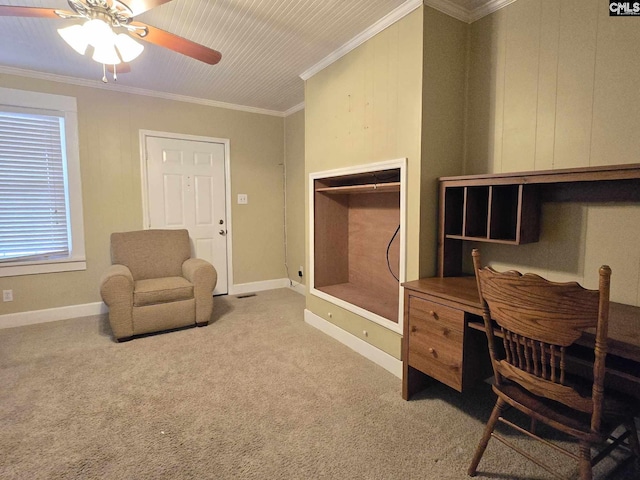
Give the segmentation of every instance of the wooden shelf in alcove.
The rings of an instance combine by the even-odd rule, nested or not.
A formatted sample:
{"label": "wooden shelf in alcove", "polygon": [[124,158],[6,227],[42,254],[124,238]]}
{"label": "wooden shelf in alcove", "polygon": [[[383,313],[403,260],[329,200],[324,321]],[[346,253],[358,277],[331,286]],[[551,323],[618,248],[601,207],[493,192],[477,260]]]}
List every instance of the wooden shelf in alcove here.
{"label": "wooden shelf in alcove", "polygon": [[388,182],[390,183],[367,184],[324,187],[316,188],[315,192],[331,194],[347,194],[370,193],[375,193],[400,192],[400,182]]}
{"label": "wooden shelf in alcove", "polygon": [[399,302],[397,293],[390,295],[388,299],[381,298],[380,296],[373,294],[367,289],[353,283],[344,283],[320,287],[316,287],[316,289],[334,297],[338,298],[352,304],[365,309],[398,324],[398,316]]}

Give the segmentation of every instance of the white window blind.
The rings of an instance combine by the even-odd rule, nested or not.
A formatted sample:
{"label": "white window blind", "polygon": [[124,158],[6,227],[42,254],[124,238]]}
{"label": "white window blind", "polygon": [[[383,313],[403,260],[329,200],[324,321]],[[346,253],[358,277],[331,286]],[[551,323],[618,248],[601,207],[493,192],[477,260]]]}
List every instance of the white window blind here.
{"label": "white window blind", "polygon": [[18,111],[0,111],[0,262],[57,258],[69,256],[71,248],[71,237],[69,231],[69,210],[66,180],[65,138],[64,119],[63,115],[26,113]]}

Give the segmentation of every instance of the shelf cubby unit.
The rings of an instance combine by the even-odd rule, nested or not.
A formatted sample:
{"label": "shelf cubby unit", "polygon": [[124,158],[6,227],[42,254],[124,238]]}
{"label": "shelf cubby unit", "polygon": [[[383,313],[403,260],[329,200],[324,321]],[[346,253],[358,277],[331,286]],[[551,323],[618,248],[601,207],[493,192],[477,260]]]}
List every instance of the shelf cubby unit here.
{"label": "shelf cubby unit", "polygon": [[438,277],[460,276],[464,274],[462,254],[464,241],[472,241],[516,245],[537,242],[540,234],[540,208],[542,202],[559,202],[576,201],[581,202],[640,201],[640,190],[637,183],[640,178],[640,164],[618,165],[587,167],[554,170],[473,175],[440,178],[440,202],[438,246]]}
{"label": "shelf cubby unit", "polygon": [[535,188],[526,188],[522,185],[502,185],[488,186],[453,187],[446,190],[445,195],[445,239],[470,240],[496,243],[515,244],[530,243],[538,240],[538,216],[539,204]]}
{"label": "shelf cubby unit", "polygon": [[452,185],[441,182],[441,222],[439,271],[446,276],[461,274],[462,262],[461,255],[463,241],[473,241],[514,245],[537,242],[539,237],[540,196],[537,186],[520,183],[458,182]]}

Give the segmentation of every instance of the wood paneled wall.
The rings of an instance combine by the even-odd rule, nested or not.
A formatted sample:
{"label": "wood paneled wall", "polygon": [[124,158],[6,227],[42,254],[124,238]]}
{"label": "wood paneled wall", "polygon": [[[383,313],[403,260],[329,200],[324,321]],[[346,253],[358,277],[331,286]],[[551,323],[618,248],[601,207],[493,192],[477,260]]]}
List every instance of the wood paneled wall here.
{"label": "wood paneled wall", "polygon": [[638,162],[640,149],[640,123],[637,118],[640,107],[640,91],[637,87],[637,80],[640,76],[640,30],[637,19],[609,17],[606,2],[595,0],[520,0],[474,23],[470,27],[467,122],[467,151],[465,169],[466,174],[536,170]]}
{"label": "wood paneled wall", "polygon": [[[470,31],[465,170],[466,174],[537,170],[640,162],[640,90],[637,83],[640,76],[640,31],[638,19],[609,17],[608,3],[597,0],[520,0],[472,24]],[[486,260],[491,260],[499,267],[534,271],[557,280],[576,280],[594,288],[597,284],[597,269],[602,264],[609,264],[613,270],[611,296],[614,301],[640,305],[640,254],[636,239],[640,237],[640,206],[631,204],[548,204],[543,207],[541,242],[523,247],[500,247],[479,245]]]}

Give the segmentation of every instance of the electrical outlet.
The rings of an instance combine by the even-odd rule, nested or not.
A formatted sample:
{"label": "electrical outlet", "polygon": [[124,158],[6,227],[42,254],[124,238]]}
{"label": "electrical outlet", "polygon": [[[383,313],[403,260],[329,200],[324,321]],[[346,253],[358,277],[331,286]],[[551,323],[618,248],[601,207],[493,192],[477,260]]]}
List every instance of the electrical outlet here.
{"label": "electrical outlet", "polygon": [[298,275],[299,277],[303,277],[304,273],[303,270],[303,266],[299,266]]}
{"label": "electrical outlet", "polygon": [[248,204],[248,195],[246,194],[238,194],[237,199],[237,203],[240,204]]}
{"label": "electrical outlet", "polygon": [[11,289],[7,290],[3,290],[3,302],[9,302],[13,301],[13,290]]}

